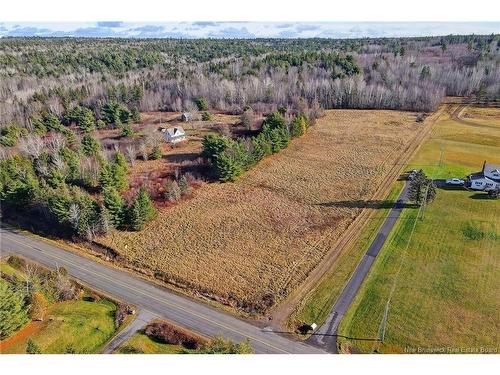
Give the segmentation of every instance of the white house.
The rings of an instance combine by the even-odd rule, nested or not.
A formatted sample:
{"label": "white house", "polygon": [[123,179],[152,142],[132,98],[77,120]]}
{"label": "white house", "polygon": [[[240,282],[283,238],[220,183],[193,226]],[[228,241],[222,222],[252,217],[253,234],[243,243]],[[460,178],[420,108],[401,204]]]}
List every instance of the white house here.
{"label": "white house", "polygon": [[163,133],[164,131],[164,136],[167,142],[173,144],[186,140],[186,134],[183,128],[181,127],[172,127],[174,128],[162,129]]}
{"label": "white house", "polygon": [[481,172],[471,174],[467,179],[465,186],[468,188],[475,190],[488,191],[500,189],[500,165],[489,164],[485,162],[483,165],[483,168]]}

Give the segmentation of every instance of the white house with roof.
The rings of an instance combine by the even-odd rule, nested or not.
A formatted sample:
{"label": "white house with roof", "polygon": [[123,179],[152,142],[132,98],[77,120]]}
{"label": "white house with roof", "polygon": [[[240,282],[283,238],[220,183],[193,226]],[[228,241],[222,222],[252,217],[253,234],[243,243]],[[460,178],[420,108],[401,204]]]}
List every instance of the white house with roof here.
{"label": "white house with roof", "polygon": [[178,143],[187,139],[186,134],[183,128],[180,126],[166,129],[162,129],[162,131],[167,142],[173,144]]}
{"label": "white house with roof", "polygon": [[467,179],[466,186],[467,187],[474,190],[489,191],[493,190],[500,189],[500,165],[491,164],[484,162],[482,171],[469,175]]}

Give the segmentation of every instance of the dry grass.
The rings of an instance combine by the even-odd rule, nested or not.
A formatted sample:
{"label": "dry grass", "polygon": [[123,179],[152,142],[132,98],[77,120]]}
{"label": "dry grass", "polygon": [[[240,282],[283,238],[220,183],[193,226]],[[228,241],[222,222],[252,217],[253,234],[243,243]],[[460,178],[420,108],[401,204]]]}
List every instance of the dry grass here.
{"label": "dry grass", "polygon": [[420,125],[415,122],[415,114],[392,111],[331,110],[302,138],[294,141],[288,149],[263,161],[235,183],[209,184],[198,190],[194,198],[170,208],[160,210],[158,219],[148,224],[143,232],[112,232],[96,241],[116,250],[128,263],[140,268],[165,273],[167,280],[187,285],[191,289],[229,303],[241,302],[239,307],[248,308],[248,303],[259,304],[267,294],[279,300],[288,294],[320,260],[361,210],[349,204],[354,200],[370,198],[392,163],[396,161],[404,147],[418,131]]}

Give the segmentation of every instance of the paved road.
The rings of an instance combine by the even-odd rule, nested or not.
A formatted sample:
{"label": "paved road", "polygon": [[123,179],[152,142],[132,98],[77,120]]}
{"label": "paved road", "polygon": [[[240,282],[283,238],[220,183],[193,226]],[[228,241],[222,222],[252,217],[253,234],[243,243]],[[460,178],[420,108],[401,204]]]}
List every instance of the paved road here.
{"label": "paved road", "polygon": [[114,352],[119,346],[125,342],[131,337],[138,331],[144,328],[149,322],[158,317],[155,315],[148,311],[142,310],[137,312],[137,314],[131,322],[110,341],[102,351],[105,354],[110,354]]}
{"label": "paved road", "polygon": [[286,337],[267,328],[260,328],[246,321],[237,318],[229,314],[146,281],[127,272],[112,268],[65,250],[33,237],[24,235],[12,229],[6,228],[0,228],[0,250],[4,253],[18,254],[49,267],[64,266],[73,277],[94,288],[136,306],[139,310],[143,310],[167,319],[181,326],[208,337],[220,335],[238,342],[248,339],[256,353],[326,353],[321,349],[293,340],[291,336]]}
{"label": "paved road", "polygon": [[330,352],[337,353],[337,330],[341,321],[354,299],[383,245],[386,239],[400,215],[407,197],[408,189],[408,184],[406,184],[397,201],[394,205],[381,227],[377,235],[358,265],[333,307],[332,310],[324,324],[309,338],[308,342],[314,345],[321,347]]}

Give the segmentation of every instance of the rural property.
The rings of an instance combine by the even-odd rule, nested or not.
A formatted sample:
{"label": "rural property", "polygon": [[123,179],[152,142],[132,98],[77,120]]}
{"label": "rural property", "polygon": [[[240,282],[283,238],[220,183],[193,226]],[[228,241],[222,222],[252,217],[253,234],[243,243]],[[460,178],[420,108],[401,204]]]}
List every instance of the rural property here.
{"label": "rural property", "polygon": [[[267,35],[235,34],[237,23],[223,30],[220,23],[187,23],[167,25],[118,23],[114,26],[81,27],[53,24],[23,37],[15,25],[0,24],[0,347],[2,353],[49,354],[210,354],[443,353],[497,353],[499,348],[500,150],[500,36],[474,24],[476,32],[428,35],[421,24],[401,24],[408,32],[386,31],[393,26],[373,23],[380,36],[335,38],[333,24],[299,25],[297,38],[288,38],[290,25],[266,24]],[[430,30],[446,30],[459,26],[436,23]],[[247,24],[255,33],[260,24]]]}

